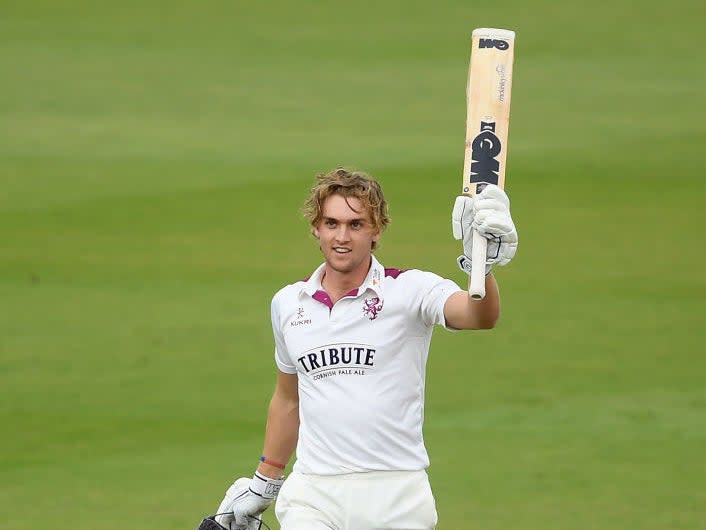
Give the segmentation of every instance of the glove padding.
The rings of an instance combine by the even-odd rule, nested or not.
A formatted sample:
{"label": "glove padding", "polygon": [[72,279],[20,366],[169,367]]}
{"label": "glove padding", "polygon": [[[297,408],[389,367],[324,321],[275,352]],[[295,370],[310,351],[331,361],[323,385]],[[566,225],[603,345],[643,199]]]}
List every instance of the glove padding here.
{"label": "glove padding", "polygon": [[493,264],[506,265],[515,255],[518,244],[518,238],[516,229],[511,217],[509,207],[509,199],[506,193],[496,185],[489,184],[479,193],[475,197],[461,196],[456,198],[452,214],[452,230],[454,238],[463,242],[464,256],[458,257],[458,263],[462,270],[469,272],[472,253],[473,230],[478,230],[480,234],[488,240],[486,262],[486,275]]}
{"label": "glove padding", "polygon": [[226,515],[218,515],[215,520],[222,526],[230,530],[260,530],[261,522],[259,517],[275,499],[285,479],[273,479],[256,472],[252,479],[244,478],[237,479],[227,490],[225,496],[218,509],[217,513]]}

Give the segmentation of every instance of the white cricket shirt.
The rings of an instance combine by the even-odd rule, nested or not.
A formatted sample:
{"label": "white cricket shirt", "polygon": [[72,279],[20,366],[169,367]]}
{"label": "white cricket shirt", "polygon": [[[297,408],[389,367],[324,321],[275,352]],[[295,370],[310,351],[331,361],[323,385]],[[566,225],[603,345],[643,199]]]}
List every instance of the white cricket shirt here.
{"label": "white cricket shirt", "polygon": [[418,470],[426,468],[429,463],[422,432],[426,365],[433,325],[445,325],[443,307],[449,296],[461,289],[457,284],[428,271],[386,269],[373,257],[370,270],[363,284],[333,305],[321,285],[323,263],[308,280],[285,286],[273,297],[271,309],[277,367],[283,372],[298,375],[300,425],[295,468],[298,472],[328,475],[379,470]]}

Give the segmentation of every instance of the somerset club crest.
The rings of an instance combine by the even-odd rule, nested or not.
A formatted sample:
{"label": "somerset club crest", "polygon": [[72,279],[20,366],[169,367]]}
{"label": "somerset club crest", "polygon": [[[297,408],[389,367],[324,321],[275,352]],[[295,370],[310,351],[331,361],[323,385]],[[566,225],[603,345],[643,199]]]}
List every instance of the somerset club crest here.
{"label": "somerset club crest", "polygon": [[363,313],[371,320],[375,320],[383,307],[383,303],[378,297],[374,297],[370,299],[366,298],[363,302]]}

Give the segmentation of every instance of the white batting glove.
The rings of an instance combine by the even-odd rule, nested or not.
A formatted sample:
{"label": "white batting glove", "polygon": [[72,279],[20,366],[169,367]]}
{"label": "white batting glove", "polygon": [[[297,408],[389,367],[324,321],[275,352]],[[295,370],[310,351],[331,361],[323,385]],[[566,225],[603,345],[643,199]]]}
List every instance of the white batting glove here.
{"label": "white batting glove", "polygon": [[488,240],[486,262],[486,275],[489,271],[493,264],[506,265],[515,255],[518,244],[517,232],[509,211],[509,199],[506,193],[496,185],[489,184],[479,193],[475,197],[461,196],[456,198],[452,214],[452,230],[454,238],[463,242],[464,255],[460,256],[457,261],[461,269],[470,274],[472,250],[473,230],[477,230]]}
{"label": "white batting glove", "polygon": [[256,472],[252,479],[244,478],[237,479],[228,489],[216,513],[226,513],[216,517],[216,522],[230,530],[259,530],[261,523],[260,516],[275,499],[285,479],[273,479]]}

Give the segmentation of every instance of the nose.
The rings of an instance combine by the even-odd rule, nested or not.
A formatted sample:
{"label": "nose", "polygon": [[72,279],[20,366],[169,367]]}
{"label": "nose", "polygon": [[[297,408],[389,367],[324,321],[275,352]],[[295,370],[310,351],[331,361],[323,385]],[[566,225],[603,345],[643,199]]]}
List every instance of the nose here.
{"label": "nose", "polygon": [[345,242],[349,240],[349,227],[345,223],[341,223],[337,228],[335,236],[337,242]]}

